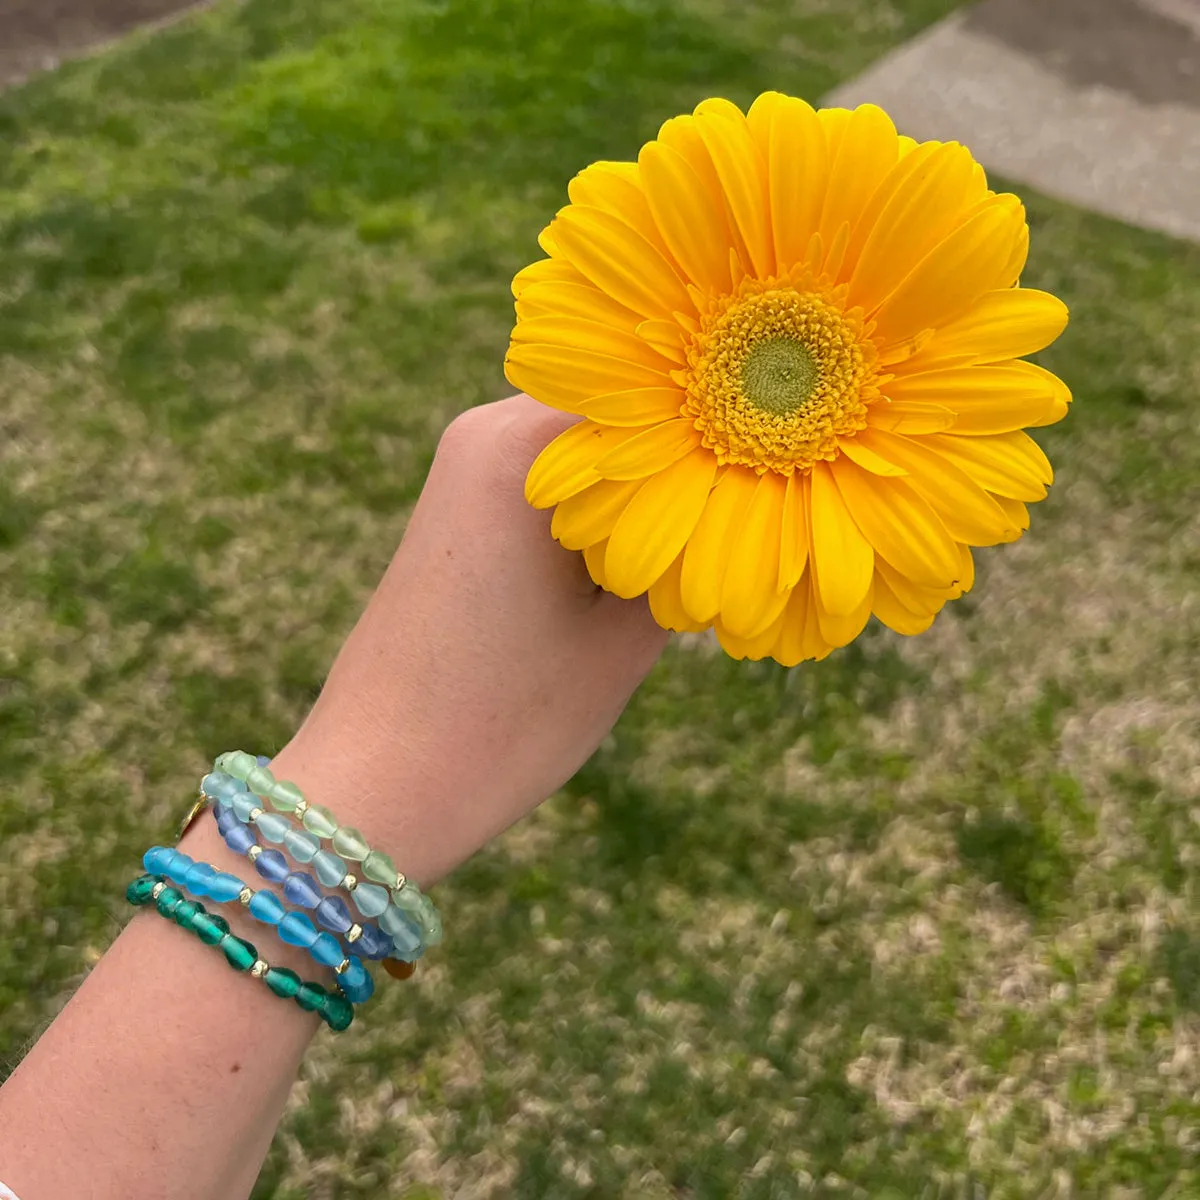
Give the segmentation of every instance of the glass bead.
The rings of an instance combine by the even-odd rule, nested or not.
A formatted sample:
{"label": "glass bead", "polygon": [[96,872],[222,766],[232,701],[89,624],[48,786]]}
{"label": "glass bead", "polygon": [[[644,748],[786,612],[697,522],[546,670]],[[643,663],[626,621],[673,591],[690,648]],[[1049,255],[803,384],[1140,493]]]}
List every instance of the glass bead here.
{"label": "glass bead", "polygon": [[427,946],[435,946],[441,943],[443,939],[442,921],[440,915],[430,899],[422,894],[419,916],[424,934],[424,940]]}
{"label": "glass bead", "polygon": [[318,1011],[324,1007],[325,998],[328,994],[325,989],[314,983],[306,981],[302,983],[295,997],[298,1004],[307,1011]]}
{"label": "glass bead", "polygon": [[327,850],[321,850],[314,857],[311,864],[318,878],[323,885],[330,888],[339,886],[347,874],[347,864],[338,856]]}
{"label": "glass bead", "polygon": [[170,847],[155,846],[149,849],[144,853],[142,863],[145,871],[150,874],[157,875],[166,874],[166,864],[170,862],[174,852]]}
{"label": "glass bead", "polygon": [[363,874],[369,879],[386,886],[391,886],[396,882],[398,871],[393,861],[385,854],[372,849],[363,860]]}
{"label": "glass bead", "polygon": [[344,901],[339,897],[333,896],[322,899],[316,907],[316,915],[319,922],[326,928],[336,933],[345,934],[354,922]]}
{"label": "glass bead", "polygon": [[393,941],[377,925],[367,924],[362,927],[362,934],[355,944],[355,948],[371,960],[378,960],[384,958],[393,953]]}
{"label": "glass bead", "polygon": [[126,898],[129,903],[140,906],[150,902],[152,890],[158,881],[154,876],[146,874],[132,881],[126,889]]}
{"label": "glass bead", "polygon": [[190,928],[194,919],[200,914],[201,908],[196,902],[185,898],[176,905],[171,915],[178,925],[185,928]]}
{"label": "glass bead", "polygon": [[155,900],[156,909],[164,916],[170,916],[176,905],[182,901],[183,897],[180,891],[170,886],[165,886]]}
{"label": "glass bead", "polygon": [[193,918],[192,929],[205,944],[212,946],[219,944],[229,931],[228,923],[218,915],[205,912]]}
{"label": "glass bead", "polygon": [[250,814],[261,805],[257,797],[250,793],[246,792],[237,795],[232,799],[231,807],[240,822],[246,823],[250,822]]}
{"label": "glass bead", "polygon": [[355,1017],[353,1007],[346,997],[335,994],[326,994],[326,998],[320,1011],[322,1018],[331,1029],[338,1032],[343,1031],[349,1027]]}
{"label": "glass bead", "polygon": [[243,880],[227,872],[218,872],[209,883],[209,894],[217,903],[227,903],[237,899],[242,889],[245,885]]}
{"label": "glass bead", "polygon": [[233,751],[221,757],[225,760],[221,765],[222,770],[237,780],[244,781],[250,770],[258,765],[256,757],[243,751]]}
{"label": "glass bead", "polygon": [[394,891],[392,895],[392,902],[395,907],[408,914],[419,924],[420,920],[422,893],[413,885],[406,882],[405,886]]}
{"label": "glass bead", "polygon": [[300,989],[302,981],[296,973],[286,968],[279,968],[271,967],[264,977],[267,986],[277,995],[284,998],[294,998]]}
{"label": "glass bead", "polygon": [[287,911],[280,899],[273,893],[267,890],[260,890],[255,893],[248,906],[249,912],[257,919],[267,924],[276,925],[286,917]]}
{"label": "glass bead", "polygon": [[270,812],[263,812],[255,822],[258,832],[269,841],[276,843],[282,842],[291,826],[287,818],[279,814]]}
{"label": "glass bead", "polygon": [[218,874],[217,869],[210,864],[202,862],[194,862],[187,872],[183,884],[194,895],[203,897],[210,894],[208,890],[212,879]]}
{"label": "glass bead", "polygon": [[318,805],[310,805],[303,815],[302,821],[305,828],[320,838],[332,838],[339,828],[337,820],[328,808]]}
{"label": "glass bead", "polygon": [[319,934],[312,922],[305,914],[297,912],[289,912],[280,922],[278,928],[279,937],[286,943],[306,949],[313,945]]}
{"label": "glass bead", "polygon": [[273,774],[268,768],[259,763],[250,769],[245,778],[246,787],[252,792],[264,797],[268,796],[271,789],[274,785],[275,781]]}
{"label": "glass bead", "polygon": [[289,865],[283,854],[274,849],[266,849],[257,858],[254,864],[260,875],[271,882],[282,883],[291,871]]}
{"label": "glass bead", "polygon": [[229,804],[218,802],[214,810],[214,815],[218,829],[223,834],[227,833],[230,828],[240,823]]}
{"label": "glass bead", "polygon": [[283,890],[287,901],[308,909],[316,909],[323,897],[323,893],[311,876],[303,873],[291,873],[284,882]]}
{"label": "glass bead", "polygon": [[166,873],[174,882],[181,884],[185,882],[188,872],[194,861],[188,855],[176,852],[169,863]]}
{"label": "glass bead", "polygon": [[363,1003],[372,996],[374,989],[374,981],[359,959],[351,957],[347,966],[337,977],[337,984],[343,995],[354,1004]]}
{"label": "glass bead", "polygon": [[390,937],[400,940],[398,944],[420,946],[422,939],[422,932],[419,924],[409,914],[398,909],[394,905],[390,905],[378,918],[380,928]]}
{"label": "glass bead", "polygon": [[271,760],[269,756],[263,755],[256,755],[256,761],[259,766],[268,766]]}
{"label": "glass bead", "polygon": [[351,827],[342,826],[332,836],[332,843],[334,851],[345,858],[354,861],[362,861],[370,852],[370,848],[361,832]]}
{"label": "glass bead", "polygon": [[268,797],[274,807],[281,812],[294,812],[297,807],[304,799],[302,792],[295,784],[289,781],[274,781],[271,787],[262,793]]}
{"label": "glass bead", "polygon": [[321,846],[320,840],[306,830],[293,828],[288,829],[283,840],[283,845],[286,851],[296,861],[302,864],[309,864],[320,850]]}
{"label": "glass bead", "polygon": [[220,944],[221,948],[230,964],[240,971],[248,971],[258,957],[256,946],[243,939],[228,934]]}
{"label": "glass bead", "polygon": [[233,827],[224,832],[224,838],[227,846],[237,854],[246,854],[251,847],[258,844],[254,832],[247,826],[235,821]]}
{"label": "glass bead", "polygon": [[367,917],[372,918],[380,916],[389,906],[389,895],[386,889],[376,884],[366,883],[360,883],[354,890],[352,894],[353,901],[361,914]]}
{"label": "glass bead", "polygon": [[308,948],[311,955],[318,963],[331,968],[335,968],[340,965],[346,956],[340,943],[332,934],[325,932],[317,933],[316,938]]}
{"label": "glass bead", "polygon": [[385,933],[390,934],[392,946],[389,952],[390,956],[398,957],[405,961],[412,961],[422,953],[424,944],[419,930],[401,915],[397,914],[398,920],[385,927],[382,915],[380,923]]}

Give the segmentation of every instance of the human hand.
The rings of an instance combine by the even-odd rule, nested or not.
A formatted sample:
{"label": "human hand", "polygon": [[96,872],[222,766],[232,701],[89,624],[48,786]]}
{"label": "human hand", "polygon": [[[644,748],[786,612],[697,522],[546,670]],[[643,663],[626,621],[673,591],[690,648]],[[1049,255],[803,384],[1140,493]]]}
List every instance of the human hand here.
{"label": "human hand", "polygon": [[276,778],[295,780],[312,802],[327,804],[344,824],[356,825],[421,885],[438,878],[559,788],[594,751],[660,653],[668,636],[654,622],[644,598],[627,602],[595,588],[579,555],[562,549],[549,535],[549,514],[530,509],[523,496],[524,477],[540,449],[573,420],[523,395],[465,412],[447,430],[398,552],[337,659],[321,696],[299,732],[272,764]]}

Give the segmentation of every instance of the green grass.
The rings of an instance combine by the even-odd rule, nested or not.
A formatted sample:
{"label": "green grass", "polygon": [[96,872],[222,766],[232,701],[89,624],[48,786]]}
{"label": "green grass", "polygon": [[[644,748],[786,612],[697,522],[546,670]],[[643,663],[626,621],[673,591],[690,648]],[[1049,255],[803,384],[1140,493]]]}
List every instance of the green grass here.
{"label": "green grass", "polygon": [[[439,888],[451,939],[409,987],[388,990],[337,1047],[318,1041],[257,1197],[873,1197],[1191,1196],[1200,1192],[1200,824],[1196,491],[1200,251],[1029,195],[1034,247],[1027,282],[1062,293],[1074,309],[1071,330],[1043,359],[1075,388],[1075,412],[1044,437],[1060,479],[1023,543],[981,556],[979,586],[916,641],[875,631],[823,664],[794,670],[729,662],[695,638],[671,648],[600,753],[560,795]],[[277,749],[311,703],[333,654],[392,552],[444,425],[458,410],[502,395],[511,274],[537,254],[534,240],[575,170],[596,157],[629,157],[663,119],[714,93],[744,102],[769,85],[814,97],[952,6],[951,0],[528,0],[253,0],[207,12],[0,96],[0,895],[0,1055],[9,1060],[55,1011],[126,918],[119,894],[144,845],[169,832],[207,759],[231,745]]]}

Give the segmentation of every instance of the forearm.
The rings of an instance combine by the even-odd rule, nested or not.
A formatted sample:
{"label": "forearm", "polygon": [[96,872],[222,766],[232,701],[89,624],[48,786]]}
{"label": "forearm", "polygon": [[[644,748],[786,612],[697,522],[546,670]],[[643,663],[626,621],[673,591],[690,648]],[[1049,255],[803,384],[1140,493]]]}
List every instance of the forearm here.
{"label": "forearm", "polygon": [[[55,1021],[0,1090],[0,1176],[25,1200],[112,1200],[151,1196],[165,1200],[232,1200],[249,1194],[270,1144],[307,1045],[320,1026],[317,1018],[274,996],[263,983],[231,970],[221,953],[154,913],[142,912],[131,921]],[[427,883],[429,854],[421,841],[422,822],[389,794],[385,819],[381,801],[359,786],[339,791],[336,773],[304,768],[299,743],[276,758],[277,777],[295,780],[309,796],[386,847],[384,830],[402,818],[406,829],[404,866]],[[229,921],[232,932],[249,939],[267,961],[328,985],[331,978],[304,952],[288,946],[236,905],[208,905]],[[188,854],[254,882],[248,863],[226,849],[210,817],[197,821],[179,847]],[[403,986],[380,974],[379,986]]]}

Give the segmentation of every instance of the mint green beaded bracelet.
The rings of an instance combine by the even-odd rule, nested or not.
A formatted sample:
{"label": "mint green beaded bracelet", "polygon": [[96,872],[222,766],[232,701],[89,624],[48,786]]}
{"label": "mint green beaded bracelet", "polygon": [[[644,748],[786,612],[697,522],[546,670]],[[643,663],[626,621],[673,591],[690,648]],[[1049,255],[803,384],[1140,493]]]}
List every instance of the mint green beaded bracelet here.
{"label": "mint green beaded bracelet", "polygon": [[305,830],[320,838],[331,841],[335,853],[343,858],[361,863],[364,876],[387,889],[393,906],[418,924],[426,946],[439,945],[443,937],[441,917],[431,900],[399,870],[388,855],[371,848],[359,830],[340,825],[332,812],[323,806],[309,804],[298,787],[289,781],[277,781],[270,770],[249,753],[235,750],[222,754],[215,761],[213,768],[244,782],[250,791],[266,800],[278,813],[300,820]]}

